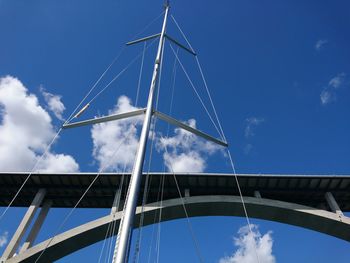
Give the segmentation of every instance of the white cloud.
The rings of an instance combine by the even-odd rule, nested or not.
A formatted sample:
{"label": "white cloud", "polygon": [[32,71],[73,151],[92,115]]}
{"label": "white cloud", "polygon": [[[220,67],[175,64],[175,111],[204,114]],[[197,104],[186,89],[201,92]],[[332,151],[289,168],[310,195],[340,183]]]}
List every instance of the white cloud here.
{"label": "white cloud", "polygon": [[40,90],[48,106],[49,110],[53,112],[56,117],[60,120],[63,120],[62,114],[65,109],[65,107],[61,100],[62,97],[59,95],[55,95],[46,91],[42,86],[40,89]]}
{"label": "white cloud", "polygon": [[163,157],[166,165],[169,171],[176,172],[203,172],[206,166],[206,164],[204,159],[198,152],[192,151],[190,151],[186,153],[181,153],[177,155],[173,153],[164,153]]}
{"label": "white cloud", "polygon": [[7,231],[5,232],[4,233],[0,235],[0,248],[6,245],[8,241],[8,233]]}
{"label": "white cloud", "polygon": [[238,232],[238,237],[234,239],[234,246],[238,247],[232,256],[221,258],[219,262],[222,263],[258,263],[257,256],[260,263],[275,263],[276,261],[274,256],[272,253],[272,249],[273,243],[272,234],[270,231],[262,236],[259,230],[257,225],[251,225],[252,232],[250,232],[248,226],[241,227]]}
{"label": "white cloud", "polygon": [[48,172],[75,172],[79,171],[79,166],[75,161],[75,160],[72,156],[63,154],[56,154],[48,153],[44,159],[39,163],[38,168],[39,171]]}
{"label": "white cloud", "polygon": [[345,81],[346,75],[345,73],[339,73],[329,81],[327,86],[324,88],[320,94],[320,98],[321,102],[322,105],[326,105],[332,102],[335,102],[337,98],[336,90],[345,85]]}
{"label": "white cloud", "polygon": [[331,87],[335,89],[339,88],[344,83],[346,74],[344,73],[339,73],[338,75],[334,77],[330,80],[328,85],[330,86],[328,87]]}
{"label": "white cloud", "polygon": [[[176,172],[203,172],[206,167],[206,156],[212,154],[216,152],[221,148],[213,143],[200,139],[195,135],[191,133],[180,128],[176,128],[174,137],[160,138],[157,143],[158,151],[164,150],[163,157],[166,166],[169,171]],[[187,122],[189,126],[196,128],[196,121],[193,119],[191,119]]]}
{"label": "white cloud", "polygon": [[[137,125],[142,123],[143,116],[109,122],[93,125],[91,130],[91,134],[93,141],[93,157],[98,161],[100,169],[102,168],[106,171],[123,171],[125,165],[128,172],[131,169],[135,158],[135,154],[138,146],[138,142]],[[114,109],[109,112],[109,114],[116,114],[136,110],[137,108],[132,106],[129,98],[125,96],[120,96]]]}
{"label": "white cloud", "polygon": [[[139,139],[137,126],[142,124],[143,116],[139,116],[131,119],[127,119],[104,123],[94,125],[91,130],[93,142],[93,156],[99,164],[100,169],[102,168],[107,171],[124,171],[125,166],[127,171],[131,170],[134,161]],[[166,138],[157,138],[156,146],[158,151],[163,151],[163,158],[167,168],[176,172],[201,172],[206,168],[205,155],[212,154],[220,148],[212,143],[200,139],[196,136],[180,128],[175,128],[175,136]],[[136,110],[137,108],[131,105],[130,99],[125,96],[120,96],[114,109],[109,112],[109,114],[116,114]],[[187,122],[190,126],[195,127],[195,120],[192,119]],[[167,152],[164,150],[167,146]]]}
{"label": "white cloud", "polygon": [[245,145],[243,149],[245,155],[246,153],[246,155],[250,154],[253,149],[254,148],[252,144],[249,143]]}
{"label": "white cloud", "polygon": [[265,121],[263,118],[251,117],[252,118],[247,118],[246,121],[245,133],[244,133],[246,138],[251,137],[253,137],[255,135],[254,131],[255,127],[256,127]]}
{"label": "white cloud", "polygon": [[325,105],[336,99],[334,93],[326,89],[325,89],[321,92],[320,96],[321,104],[324,105]]}
{"label": "white cloud", "polygon": [[[38,159],[51,141],[55,134],[50,115],[39,105],[37,97],[33,94],[28,93],[28,91],[18,79],[10,76],[0,78],[0,166],[0,170],[5,171],[31,171]],[[71,172],[78,171],[79,166],[71,156],[62,154],[55,154],[50,150],[36,169],[40,171]]]}
{"label": "white cloud", "polygon": [[321,39],[317,41],[315,45],[315,50],[318,51],[322,50],[324,46],[328,43],[328,40],[324,39]]}

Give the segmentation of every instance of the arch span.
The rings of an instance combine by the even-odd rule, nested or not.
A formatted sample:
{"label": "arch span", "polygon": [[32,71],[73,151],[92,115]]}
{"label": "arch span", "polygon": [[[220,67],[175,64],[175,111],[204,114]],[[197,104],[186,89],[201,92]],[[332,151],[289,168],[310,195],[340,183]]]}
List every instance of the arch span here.
{"label": "arch span", "polygon": [[[330,235],[350,242],[350,218],[326,211],[314,208],[291,203],[268,199],[249,197],[244,197],[248,212],[250,217],[279,222],[306,228]],[[114,220],[119,224],[122,213],[118,212],[114,216],[110,215],[106,216],[79,226],[56,236],[51,242],[47,240],[6,261],[10,263],[17,262],[34,262],[47,245],[47,249],[41,258],[39,262],[51,262],[103,239],[107,230],[108,224]],[[185,198],[186,207],[188,211],[189,216],[193,217],[198,216],[244,216],[241,202],[239,196],[196,196]],[[185,217],[182,205],[182,201],[179,199],[170,199],[162,202],[162,208],[159,202],[146,205],[144,209],[145,213],[144,221],[144,225],[149,225],[153,223],[155,213],[162,209],[162,221],[166,221]],[[136,220],[138,221],[141,209],[139,206],[137,210]]]}

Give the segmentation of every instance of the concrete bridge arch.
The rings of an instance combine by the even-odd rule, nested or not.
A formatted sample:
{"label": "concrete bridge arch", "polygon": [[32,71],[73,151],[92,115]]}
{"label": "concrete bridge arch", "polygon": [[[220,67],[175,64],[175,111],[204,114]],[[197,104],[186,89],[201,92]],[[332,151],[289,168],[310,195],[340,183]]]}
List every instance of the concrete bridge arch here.
{"label": "concrete bridge arch", "polygon": [[[345,240],[350,241],[350,219],[339,213],[331,212],[303,205],[287,202],[257,197],[244,197],[247,209],[250,217],[274,221],[302,227],[330,235]],[[46,249],[39,262],[51,262],[103,239],[107,230],[108,224],[115,220],[118,226],[121,216],[121,211],[111,215],[105,216],[98,219],[79,226],[56,236],[53,240],[48,239],[28,249],[22,253],[5,261],[10,263],[15,262],[34,262],[43,250]],[[199,196],[187,197],[183,199],[185,203],[190,217],[201,216],[244,216],[241,201],[238,196],[213,195]],[[162,209],[162,222],[186,217],[185,216],[181,198],[164,200],[162,203],[158,202],[147,204],[144,209],[144,225],[148,225],[153,223],[155,213]],[[137,221],[139,219],[141,208],[137,208]]]}

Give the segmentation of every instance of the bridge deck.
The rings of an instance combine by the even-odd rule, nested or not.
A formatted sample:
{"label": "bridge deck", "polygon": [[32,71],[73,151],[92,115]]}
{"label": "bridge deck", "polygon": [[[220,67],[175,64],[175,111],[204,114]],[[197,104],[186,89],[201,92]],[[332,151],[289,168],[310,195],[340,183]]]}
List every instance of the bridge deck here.
{"label": "bridge deck", "polygon": [[[343,211],[350,211],[350,176],[308,175],[278,175],[238,174],[243,196],[253,196],[255,191],[259,191],[262,197],[277,200],[300,204],[322,209],[330,210],[324,196],[327,191],[332,193]],[[35,173],[30,178],[12,206],[27,207],[31,202],[39,188],[45,188],[47,192],[46,199],[53,200],[53,207],[73,207],[77,201],[97,174],[95,173],[69,173],[65,174]],[[176,174],[182,194],[188,189],[191,196],[208,195],[239,195],[233,174]],[[79,206],[83,208],[111,208],[116,190],[121,181],[122,174],[110,173],[102,173]],[[6,206],[17,191],[29,173],[0,173],[0,206]],[[179,197],[173,175],[165,172],[164,195],[163,200]],[[150,173],[151,185],[147,202],[156,202],[158,197],[160,180],[163,173]],[[122,196],[124,196],[130,175],[126,173]],[[143,178],[142,187],[143,192],[144,180]]]}

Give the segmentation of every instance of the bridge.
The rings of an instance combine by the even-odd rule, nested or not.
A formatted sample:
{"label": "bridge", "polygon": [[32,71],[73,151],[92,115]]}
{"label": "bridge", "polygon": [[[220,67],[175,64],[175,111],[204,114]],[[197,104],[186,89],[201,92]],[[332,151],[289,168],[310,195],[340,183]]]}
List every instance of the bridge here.
{"label": "bridge", "polygon": [[[54,238],[35,244],[35,239],[50,208],[70,208],[74,207],[87,188],[96,177],[96,173],[72,173],[62,174],[36,173],[31,176],[14,202],[12,206],[23,207],[29,207],[23,219],[4,252],[2,260],[6,262],[34,262],[45,248],[46,250],[39,261],[49,262],[63,257],[73,252],[104,239],[110,222],[116,222],[118,227],[121,217],[125,194],[130,180],[130,174],[104,173],[100,174],[89,191],[77,206],[81,208],[112,208],[110,214],[67,231],[59,234]],[[237,176],[249,216],[288,224],[303,227],[345,240],[350,241],[350,219],[342,213],[350,211],[350,176],[320,175],[279,175],[257,174],[238,174]],[[196,174],[173,173],[150,173],[147,200],[144,210],[144,226],[154,223],[154,216],[162,209],[162,221],[177,219],[185,217],[183,206],[185,205],[189,216],[245,216],[235,179],[233,174],[200,173]],[[27,173],[0,173],[0,206],[7,206],[27,177]],[[142,199],[145,183],[146,173],[142,178],[141,192],[136,213],[135,228],[140,220]],[[30,233],[20,249],[19,254],[13,257],[21,242],[26,231]],[[164,177],[164,191],[162,203],[159,199],[159,187]],[[28,228],[36,212],[39,214],[31,229]],[[120,188],[121,182],[125,186]]]}

